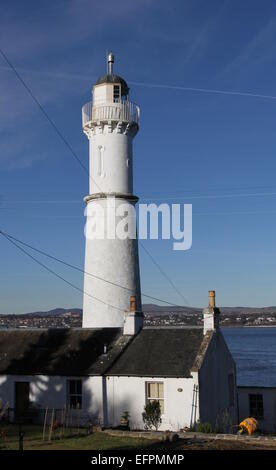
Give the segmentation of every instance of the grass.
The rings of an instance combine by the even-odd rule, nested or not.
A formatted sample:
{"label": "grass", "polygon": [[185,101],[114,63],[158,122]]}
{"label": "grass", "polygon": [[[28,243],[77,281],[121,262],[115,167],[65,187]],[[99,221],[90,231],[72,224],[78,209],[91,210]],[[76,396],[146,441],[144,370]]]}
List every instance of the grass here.
{"label": "grass", "polygon": [[[221,439],[207,439],[203,436],[196,439],[186,438],[180,439],[175,442],[166,442],[150,439],[123,436],[123,437],[109,435],[103,432],[96,432],[88,435],[85,430],[76,428],[71,430],[67,430],[67,435],[61,438],[59,429],[54,432],[52,440],[48,442],[48,432],[46,433],[44,442],[42,438],[43,431],[41,426],[28,425],[24,425],[22,429],[24,433],[24,450],[95,450],[99,451],[108,450],[172,450],[259,450],[263,449],[270,450],[276,450],[276,443],[271,441],[266,442],[246,441],[229,441]],[[6,439],[0,438],[0,449],[7,450],[18,450],[19,446],[18,426],[11,424],[0,424],[0,437],[1,431],[5,431]]]}
{"label": "grass", "polygon": [[[48,432],[46,433],[44,442],[42,438],[43,434],[41,426],[24,425],[22,429],[24,433],[24,439],[23,444],[24,450],[104,450],[127,449],[139,449],[148,447],[157,441],[140,438],[116,437],[104,433],[98,432],[91,434],[86,434],[83,430],[73,429],[64,437],[59,437],[59,430],[55,431],[52,440],[48,442]],[[1,425],[0,431],[5,431],[6,435],[6,439],[0,438],[0,449],[7,450],[18,450],[19,446],[19,441],[18,426],[14,425]]]}

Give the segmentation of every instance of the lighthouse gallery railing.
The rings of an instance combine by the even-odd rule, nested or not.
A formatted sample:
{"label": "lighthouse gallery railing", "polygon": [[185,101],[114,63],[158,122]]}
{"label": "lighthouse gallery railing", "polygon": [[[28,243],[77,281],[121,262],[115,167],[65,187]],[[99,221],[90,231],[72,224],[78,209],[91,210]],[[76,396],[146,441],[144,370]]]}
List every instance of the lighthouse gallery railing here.
{"label": "lighthouse gallery railing", "polygon": [[128,101],[123,101],[113,102],[95,105],[91,101],[82,106],[82,126],[85,127],[90,125],[99,121],[119,121],[139,124],[140,112],[139,106],[132,102]]}

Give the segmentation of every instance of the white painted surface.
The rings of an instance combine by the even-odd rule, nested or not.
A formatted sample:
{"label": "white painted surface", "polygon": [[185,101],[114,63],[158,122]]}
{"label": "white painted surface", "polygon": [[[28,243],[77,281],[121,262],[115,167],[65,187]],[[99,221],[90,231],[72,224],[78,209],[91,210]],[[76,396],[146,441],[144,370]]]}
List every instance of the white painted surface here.
{"label": "white painted surface", "polygon": [[211,307],[208,307],[203,310],[203,321],[204,331],[204,335],[209,331],[214,331],[219,328],[219,310]]}
{"label": "white painted surface", "polygon": [[138,312],[128,312],[125,317],[124,323],[123,334],[132,336],[137,334],[141,329],[143,326],[144,319],[142,314]]}
{"label": "white painted surface", "polygon": [[238,393],[239,415],[239,422],[246,418],[250,417],[249,394],[260,394],[263,396],[263,400],[264,420],[258,420],[259,429],[264,432],[271,433],[276,431],[276,388],[268,387],[238,387]]}
{"label": "white painted surface", "polygon": [[[116,192],[126,194],[132,194],[133,188],[133,177],[132,173],[133,163],[133,154],[132,145],[133,135],[129,133],[124,133],[128,124],[117,127],[116,123],[111,126],[106,124],[102,126],[95,126],[94,131],[90,133],[89,145],[90,177],[89,187],[91,194],[102,192],[107,193]],[[102,164],[98,164],[101,156]]]}
{"label": "white painted surface", "polygon": [[[88,377],[82,378],[83,388],[82,410],[74,412],[77,420],[81,416],[81,422],[85,423],[89,419],[95,422],[100,422],[108,426],[116,426],[120,424],[120,419],[124,411],[129,411],[131,416],[131,429],[144,429],[142,415],[146,401],[146,382],[164,382],[164,412],[160,429],[178,430],[186,426],[190,426],[192,408],[194,379],[152,377],[151,378],[133,377]],[[3,403],[9,403],[10,408],[15,408],[15,382],[24,381],[30,382],[30,401],[40,408],[61,409],[67,404],[67,377],[31,376],[1,376],[0,381],[0,396]],[[79,377],[68,377],[74,379]]]}
{"label": "white painted surface", "polygon": [[[84,275],[83,328],[114,327],[123,327],[125,314],[129,311],[130,295],[136,295],[137,301],[137,309],[141,309],[140,276],[139,270],[138,245],[136,239],[120,239],[116,232],[114,240],[105,232],[104,239],[90,239],[86,236],[85,259],[85,272],[97,276],[96,278],[88,274]],[[85,127],[84,131],[89,139],[90,167],[89,196],[100,195],[100,199],[88,198],[88,209],[101,205],[103,209],[103,216],[99,215],[99,224],[103,223],[105,231],[112,221],[110,214],[107,210],[108,201],[105,197],[111,194],[116,196],[115,204],[117,209],[121,205],[135,206],[135,200],[131,200],[133,189],[133,162],[132,141],[139,127],[128,122],[121,122],[119,118],[120,112],[116,121],[116,114],[109,123],[103,118],[95,124]],[[94,87],[94,95],[97,107],[93,102],[92,115],[99,104],[110,103],[111,97],[110,85],[99,85]],[[114,103],[114,106],[123,107],[123,103]]]}
{"label": "white painted surface", "polygon": [[[4,404],[8,403],[11,409],[15,409],[15,382],[30,382],[30,402],[37,407],[43,409],[49,408],[49,410],[55,409],[60,410],[66,405],[68,410],[67,379],[82,379],[82,389],[83,393],[82,406],[82,410],[73,410],[73,418],[79,419],[81,416],[81,422],[85,423],[90,419],[96,423],[98,420],[103,421],[103,400],[102,377],[69,377],[37,375],[38,376],[0,376],[0,398]],[[13,411],[10,416],[13,420]]]}
{"label": "white painted surface", "polygon": [[[125,314],[129,311],[130,305],[130,296],[135,294],[137,302],[137,310],[141,310],[140,276],[138,254],[138,243],[137,239],[128,239],[122,240],[117,237],[113,239],[108,239],[106,231],[107,231],[108,221],[109,215],[107,209],[108,199],[92,200],[87,204],[91,207],[95,204],[101,204],[103,208],[103,218],[105,230],[105,239],[91,239],[86,236],[85,271],[88,273],[92,273],[95,277],[88,275],[84,275],[84,292],[90,295],[84,294],[83,303],[83,328],[89,328],[114,327],[123,327]],[[115,202],[116,207],[128,202],[123,199],[116,199]],[[104,279],[110,282],[105,282],[101,279]]]}
{"label": "white painted surface", "polygon": [[[108,405],[106,419],[106,424],[115,426],[120,424],[120,419],[124,411],[129,411],[130,415],[130,425],[132,429],[144,429],[142,415],[146,401],[146,386],[147,382],[164,382],[164,413],[160,430],[178,430],[186,426],[190,426],[192,407],[194,380],[181,378],[143,377],[118,377],[110,376],[106,378],[107,398]],[[178,389],[182,389],[181,393]]]}
{"label": "white painted surface", "polygon": [[113,100],[113,84],[101,84],[103,85],[98,85],[94,87],[93,94],[93,101],[94,105],[97,105],[102,104],[108,102],[112,102]]}

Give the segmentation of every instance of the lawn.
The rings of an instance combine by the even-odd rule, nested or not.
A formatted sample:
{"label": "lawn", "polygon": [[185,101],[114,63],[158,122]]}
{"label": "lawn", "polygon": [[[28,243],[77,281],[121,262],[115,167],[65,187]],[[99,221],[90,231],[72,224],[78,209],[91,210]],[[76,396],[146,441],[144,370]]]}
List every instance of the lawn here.
{"label": "lawn", "polygon": [[[95,450],[99,451],[106,450],[179,450],[259,450],[263,449],[270,450],[276,450],[276,442],[271,440],[267,441],[239,440],[208,439],[204,435],[196,437],[198,439],[184,438],[180,439],[175,442],[166,442],[158,440],[124,436],[112,436],[104,432],[95,432],[87,435],[86,430],[77,428],[69,430],[65,430],[66,435],[62,437],[59,428],[54,432],[50,442],[48,431],[43,441],[43,430],[41,426],[28,425],[24,425],[22,429],[24,433],[24,440],[23,444],[24,450]],[[18,450],[19,444],[18,426],[10,424],[0,424],[0,450]],[[5,432],[5,438],[1,437],[1,431]]]}
{"label": "lawn", "polygon": [[[23,446],[25,450],[102,450],[125,449],[138,449],[145,448],[156,443],[156,441],[147,439],[139,438],[118,437],[99,432],[88,434],[83,429],[73,429],[67,432],[66,436],[61,437],[59,430],[55,431],[50,442],[49,439],[48,431],[43,442],[43,430],[41,426],[23,425],[22,430],[24,433]],[[0,436],[0,450],[18,450],[19,446],[19,428],[15,425],[1,425],[0,432],[4,430],[5,438]]]}

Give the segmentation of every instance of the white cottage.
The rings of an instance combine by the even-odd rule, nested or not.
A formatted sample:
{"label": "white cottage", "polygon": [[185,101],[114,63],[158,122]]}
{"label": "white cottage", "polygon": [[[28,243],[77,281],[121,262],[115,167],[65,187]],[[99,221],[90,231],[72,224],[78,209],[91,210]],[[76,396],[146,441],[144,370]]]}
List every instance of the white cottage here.
{"label": "white cottage", "polygon": [[[124,411],[128,411],[131,417],[130,422],[131,429],[143,429],[142,412],[147,401],[157,400],[161,403],[162,423],[160,429],[176,431],[194,425],[196,421],[207,422],[226,430],[237,421],[237,401],[235,364],[219,327],[219,310],[214,303],[214,292],[210,291],[209,307],[204,310],[204,327],[177,327],[155,328],[135,326],[135,312],[130,312],[130,321],[126,322],[127,330],[119,328],[39,330],[8,330],[0,332],[0,397],[3,403],[9,403],[11,420],[31,416],[35,419],[42,419],[33,410],[55,409],[62,410],[65,406],[83,423],[89,421],[98,422],[107,427],[117,427],[120,423],[120,419]],[[129,330],[130,323],[134,325],[132,335]]]}

